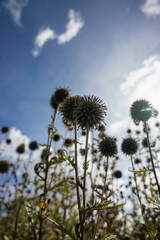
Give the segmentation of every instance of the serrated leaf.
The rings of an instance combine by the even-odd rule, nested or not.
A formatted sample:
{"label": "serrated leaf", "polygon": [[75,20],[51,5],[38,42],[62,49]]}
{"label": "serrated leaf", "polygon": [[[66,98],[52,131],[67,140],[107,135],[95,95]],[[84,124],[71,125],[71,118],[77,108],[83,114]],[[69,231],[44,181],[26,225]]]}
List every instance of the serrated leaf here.
{"label": "serrated leaf", "polygon": [[138,173],[142,173],[150,171],[150,172],[154,170],[150,169],[144,168],[142,170],[141,168],[138,170],[133,170],[129,169],[130,172]]}
{"label": "serrated leaf", "polygon": [[71,231],[71,229],[67,229],[65,228],[61,225],[60,225],[54,220],[48,217],[46,218],[53,223],[55,227],[61,231],[62,232],[68,235],[71,239],[75,240],[79,240],[78,239]]}

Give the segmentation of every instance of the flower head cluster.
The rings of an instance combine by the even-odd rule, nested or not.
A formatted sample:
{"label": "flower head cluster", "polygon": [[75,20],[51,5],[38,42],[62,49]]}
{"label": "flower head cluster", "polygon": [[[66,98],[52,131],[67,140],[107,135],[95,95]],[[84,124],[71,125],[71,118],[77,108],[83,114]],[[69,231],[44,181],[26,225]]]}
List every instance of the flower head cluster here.
{"label": "flower head cluster", "polygon": [[149,102],[143,99],[139,100],[137,100],[131,105],[130,112],[131,116],[134,121],[134,122],[138,124],[141,120],[143,122],[147,121],[150,118],[155,115],[155,110]]}
{"label": "flower head cluster", "polygon": [[50,102],[51,107],[55,109],[57,109],[58,106],[68,97],[69,97],[70,93],[68,89],[66,88],[58,88],[51,97]]}
{"label": "flower head cluster", "polygon": [[111,157],[117,154],[117,145],[115,139],[111,137],[105,137],[99,144],[99,150],[101,154],[105,156],[109,156]]}
{"label": "flower head cluster", "polygon": [[0,160],[0,173],[3,173],[1,174],[6,173],[7,173],[10,167],[10,164],[8,160]]}
{"label": "flower head cluster", "polygon": [[137,141],[133,138],[130,137],[128,138],[123,139],[123,141],[121,147],[122,152],[127,155],[131,155],[136,153],[138,149],[138,145]]}
{"label": "flower head cluster", "polygon": [[98,128],[99,125],[103,122],[104,122],[104,117],[106,114],[107,107],[106,109],[106,107],[98,97],[94,96],[83,96],[85,97],[81,97],[81,99],[76,109],[75,114],[75,119],[77,123],[82,129],[89,128],[94,128],[94,127]]}

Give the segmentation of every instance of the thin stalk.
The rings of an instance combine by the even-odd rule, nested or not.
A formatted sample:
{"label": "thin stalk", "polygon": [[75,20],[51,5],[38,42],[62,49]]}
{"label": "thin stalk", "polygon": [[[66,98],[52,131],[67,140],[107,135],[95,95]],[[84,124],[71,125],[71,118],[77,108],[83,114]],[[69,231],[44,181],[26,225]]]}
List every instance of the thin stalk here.
{"label": "thin stalk", "polygon": [[[44,194],[46,195],[48,190],[47,187],[48,170],[49,166],[48,162],[49,160],[49,155],[51,146],[52,138],[50,136],[50,126],[48,129],[48,139],[47,146],[46,161],[45,175],[44,182]],[[53,130],[54,128],[55,120],[58,112],[58,106],[54,113],[54,117],[53,115],[51,126]]]}
{"label": "thin stalk", "polygon": [[[103,199],[103,195],[105,191],[107,177],[109,162],[109,156],[107,156],[107,163],[105,169],[105,170],[104,185],[102,190],[101,203]],[[98,229],[99,221],[100,214],[100,210],[98,210],[97,216],[98,214],[97,219],[97,221],[95,227],[94,233],[93,240],[95,240],[96,234]]]}
{"label": "thin stalk", "polygon": [[145,131],[147,136],[147,142],[149,150],[150,157],[152,165],[152,168],[156,182],[158,189],[159,197],[160,195],[160,187],[157,176],[154,164],[153,160],[152,151],[151,150],[149,137],[147,124],[148,123],[144,122]]}
{"label": "thin stalk", "polygon": [[39,240],[42,240],[42,229],[43,219],[41,217],[40,219],[39,232]]}
{"label": "thin stalk", "polygon": [[77,152],[77,125],[75,122],[75,172],[76,184],[77,200],[78,204],[79,218],[81,229],[82,227],[82,215],[80,209],[81,211],[81,204],[80,199],[79,186],[78,171],[78,167]]}
{"label": "thin stalk", "polygon": [[[52,137],[50,137],[50,127],[51,127],[52,131],[53,131],[56,118],[58,111],[58,106],[54,113],[54,117],[53,115],[51,126],[50,126],[49,126],[48,130],[48,134],[47,149],[45,160],[45,170],[44,185],[44,194],[46,199],[47,191],[48,193],[47,181],[48,177],[49,163],[49,158],[51,145],[52,141]],[[39,240],[43,239],[42,238],[42,229],[43,221],[44,220],[40,219],[39,235]]]}
{"label": "thin stalk", "polygon": [[[141,199],[139,193],[139,191],[137,181],[136,174],[137,173],[133,172],[134,176],[134,179],[136,188],[136,192],[140,206],[141,212],[143,218],[148,231],[147,231],[150,238],[150,239],[155,240],[157,240],[157,238],[153,236],[153,235],[150,228],[149,224],[144,212],[142,205]],[[133,171],[135,171],[135,168],[134,167],[132,155],[131,156],[131,162]]]}
{"label": "thin stalk", "polygon": [[[89,126],[87,126],[86,137],[85,151],[85,155],[84,168],[83,183],[83,208],[85,211],[86,203],[86,182],[87,166],[87,161],[88,151],[88,147],[89,131]],[[85,222],[86,214],[84,210],[83,217],[83,223],[82,228],[83,230],[82,239],[85,240]]]}

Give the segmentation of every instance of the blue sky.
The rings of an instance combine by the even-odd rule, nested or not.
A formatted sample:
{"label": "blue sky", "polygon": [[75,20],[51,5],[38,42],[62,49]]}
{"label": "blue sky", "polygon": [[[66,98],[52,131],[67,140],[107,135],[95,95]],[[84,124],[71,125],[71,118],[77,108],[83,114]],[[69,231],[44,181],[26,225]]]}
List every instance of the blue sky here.
{"label": "blue sky", "polygon": [[116,136],[132,124],[129,115],[129,106],[134,99],[141,98],[148,98],[158,110],[160,102],[159,98],[160,84],[160,33],[159,29],[160,23],[160,0],[88,0],[84,1],[72,0],[0,0],[0,54],[0,125],[7,125],[21,129],[22,133],[32,139],[38,139],[42,142],[46,141],[47,124],[50,124],[52,111],[49,105],[50,97],[57,87],[68,87],[72,94],[93,94],[99,97],[106,103],[108,110],[106,121],[108,132]]}

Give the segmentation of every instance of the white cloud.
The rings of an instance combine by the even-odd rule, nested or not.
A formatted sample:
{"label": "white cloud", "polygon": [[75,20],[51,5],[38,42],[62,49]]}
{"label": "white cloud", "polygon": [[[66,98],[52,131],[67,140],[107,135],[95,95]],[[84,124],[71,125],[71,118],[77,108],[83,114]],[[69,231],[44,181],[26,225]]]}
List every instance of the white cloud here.
{"label": "white cloud", "polygon": [[53,30],[51,29],[49,28],[51,27],[47,27],[47,28],[41,31],[40,31],[35,40],[35,45],[40,48],[43,47],[44,44],[50,39],[55,39],[56,37],[56,36]]}
{"label": "white cloud", "polygon": [[41,49],[48,40],[52,40],[56,38],[56,34],[54,32],[50,27],[48,27],[44,29],[39,32],[36,38],[34,43],[36,48],[37,49],[32,51],[33,56],[37,57],[39,54],[40,49]]}
{"label": "white cloud", "polygon": [[68,13],[69,19],[69,21],[66,26],[66,30],[65,32],[61,34],[57,34],[49,27],[47,27],[39,32],[34,42],[35,48],[32,52],[32,54],[35,58],[36,57],[39,55],[40,50],[48,40],[52,40],[57,39],[57,43],[59,44],[63,44],[66,42],[72,41],[70,40],[75,37],[76,37],[81,28],[83,27],[84,23],[84,22],[80,16],[80,14],[72,9],[70,9]]}
{"label": "white cloud", "polygon": [[134,101],[138,99],[142,99],[143,98],[151,102],[156,109],[160,112],[160,100],[159,96],[160,90],[160,80],[159,82],[160,76],[160,56],[153,56],[143,62],[142,67],[134,71],[131,71],[127,76],[125,82],[121,84],[120,88],[121,88],[122,92],[128,95],[128,101],[129,105]]}
{"label": "white cloud", "polygon": [[128,126],[128,121],[126,120],[122,120],[114,122],[109,125],[109,130],[113,135],[116,134],[116,135],[120,133],[124,130],[126,131],[126,130]]}
{"label": "white cloud", "polygon": [[158,71],[157,66],[157,61],[160,59],[159,56],[153,56],[148,59],[144,61],[143,60],[142,67],[134,71],[132,71],[126,75],[125,79],[126,79],[120,86],[121,91],[125,94],[128,94],[130,90],[132,90],[134,86],[147,77],[152,76],[152,75],[155,70]]}
{"label": "white cloud", "polygon": [[21,27],[22,27],[21,19],[22,15],[23,8],[24,8],[28,5],[29,1],[30,0],[6,0],[3,5],[4,5],[4,6],[10,13],[13,20],[16,24],[17,25]]}
{"label": "white cloud", "polygon": [[57,36],[58,44],[64,44],[64,43],[69,41],[76,36],[82,27],[83,27],[84,23],[84,22],[80,16],[78,12],[76,12],[72,9],[70,9],[68,14],[69,20],[69,21],[66,26],[66,31],[64,33]]}
{"label": "white cloud", "polygon": [[155,16],[160,15],[160,0],[146,0],[144,4],[140,7],[142,12],[146,15],[149,16]]}

